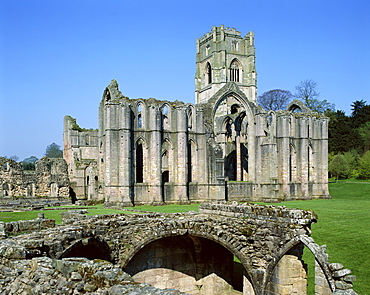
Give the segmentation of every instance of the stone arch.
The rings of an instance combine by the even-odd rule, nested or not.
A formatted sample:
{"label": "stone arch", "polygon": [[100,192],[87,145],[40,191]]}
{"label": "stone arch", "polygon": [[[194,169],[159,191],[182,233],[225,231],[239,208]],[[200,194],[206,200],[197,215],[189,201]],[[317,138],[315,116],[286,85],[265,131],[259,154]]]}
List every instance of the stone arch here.
{"label": "stone arch", "polygon": [[108,88],[106,88],[103,95],[105,101],[108,102],[111,100],[111,96],[110,92]]}
{"label": "stone arch", "polygon": [[187,108],[186,112],[187,116],[187,129],[190,131],[194,129],[193,127],[196,126],[195,123],[195,109],[193,105],[189,105]]}
{"label": "stone arch", "polygon": [[308,113],[312,111],[301,101],[299,100],[293,100],[293,101],[289,103],[286,109],[290,112],[295,113],[304,112]]}
{"label": "stone arch", "polygon": [[[221,118],[224,116],[231,116],[231,107],[236,104],[240,107],[238,108],[239,112],[245,112],[244,120],[246,116],[247,122],[245,123],[250,126],[254,126],[254,113],[251,105],[243,93],[238,93],[232,90],[226,90],[219,98],[211,102],[214,104],[213,111],[213,119],[215,124],[214,128],[215,134],[220,127],[217,123],[218,122],[217,117]],[[230,105],[230,110],[228,110],[227,105]],[[232,84],[234,83],[229,83]]]}
{"label": "stone arch", "polygon": [[168,103],[164,103],[161,107],[160,109],[161,115],[161,122],[162,130],[167,130],[171,129],[171,107]]}
{"label": "stone arch", "polygon": [[145,106],[144,102],[140,100],[136,105],[136,126],[139,130],[140,129],[144,128],[146,121],[145,123],[146,118],[145,113]]}
{"label": "stone arch", "polygon": [[269,282],[271,282],[273,271],[276,266],[282,258],[285,255],[295,247],[301,244],[309,249],[313,255],[316,261],[320,267],[323,273],[332,292],[335,290],[335,283],[330,271],[329,266],[328,258],[328,254],[326,254],[326,248],[324,244],[324,246],[320,246],[314,242],[312,238],[306,235],[301,235],[296,237],[295,237],[285,244],[278,252],[275,257],[267,268],[266,271],[266,275],[264,283],[264,288],[266,288]]}
{"label": "stone arch", "polygon": [[155,224],[152,228],[148,228],[147,234],[142,236],[130,249],[128,253],[122,257],[124,259],[118,262],[124,270],[129,263],[139,251],[149,244],[156,241],[164,238],[188,235],[206,239],[216,243],[223,247],[238,258],[244,268],[244,272],[246,288],[249,290],[249,294],[253,295],[258,285],[256,279],[252,274],[252,265],[240,251],[242,247],[239,241],[234,238],[229,239],[231,235],[227,233],[217,233],[217,229],[209,225],[196,225],[190,226],[190,224],[178,224],[165,228],[165,224]]}
{"label": "stone arch", "polygon": [[96,237],[91,237],[83,239],[77,240],[63,251],[63,252],[55,258],[60,259],[70,257],[84,257],[88,259],[101,259],[111,261],[111,252],[110,248],[107,243],[103,240]]}

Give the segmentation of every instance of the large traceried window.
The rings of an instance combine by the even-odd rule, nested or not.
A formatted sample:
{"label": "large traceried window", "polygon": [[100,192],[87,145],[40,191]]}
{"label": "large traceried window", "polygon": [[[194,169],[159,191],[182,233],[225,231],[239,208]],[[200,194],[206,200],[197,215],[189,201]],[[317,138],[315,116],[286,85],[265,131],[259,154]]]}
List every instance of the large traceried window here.
{"label": "large traceried window", "polygon": [[230,81],[233,82],[240,82],[240,75],[241,69],[240,62],[236,59],[234,59],[231,64],[230,67],[229,71],[230,73]]}

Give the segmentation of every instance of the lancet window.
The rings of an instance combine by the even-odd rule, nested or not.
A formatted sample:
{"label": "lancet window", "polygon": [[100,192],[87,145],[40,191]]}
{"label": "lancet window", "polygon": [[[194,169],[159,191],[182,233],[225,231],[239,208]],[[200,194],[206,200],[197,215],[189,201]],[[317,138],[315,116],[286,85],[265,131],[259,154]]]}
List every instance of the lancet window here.
{"label": "lancet window", "polygon": [[230,81],[233,82],[240,82],[240,64],[238,60],[234,59],[231,64],[230,67]]}

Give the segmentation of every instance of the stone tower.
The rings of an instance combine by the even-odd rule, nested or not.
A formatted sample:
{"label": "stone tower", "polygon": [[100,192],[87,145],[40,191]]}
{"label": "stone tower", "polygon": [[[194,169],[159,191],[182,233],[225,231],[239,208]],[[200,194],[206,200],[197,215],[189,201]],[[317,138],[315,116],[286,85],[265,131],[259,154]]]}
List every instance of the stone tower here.
{"label": "stone tower", "polygon": [[235,82],[241,91],[245,94],[249,101],[256,102],[256,75],[255,58],[254,35],[252,31],[243,37],[233,28],[224,28],[223,25],[219,27],[213,27],[211,32],[207,33],[197,40],[195,87],[196,89],[196,103],[200,104],[208,102],[211,97],[228,82]]}

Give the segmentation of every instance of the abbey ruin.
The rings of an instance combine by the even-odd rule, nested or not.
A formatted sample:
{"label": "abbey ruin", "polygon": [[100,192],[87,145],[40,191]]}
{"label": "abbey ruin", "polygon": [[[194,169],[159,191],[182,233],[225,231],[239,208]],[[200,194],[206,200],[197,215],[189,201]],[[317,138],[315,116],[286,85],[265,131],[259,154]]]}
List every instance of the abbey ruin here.
{"label": "abbey ruin", "polygon": [[[67,198],[103,201],[133,214],[120,214],[88,216],[86,209],[63,212],[61,226],[40,213],[35,220],[0,222],[0,294],[77,294],[112,295],[125,294],[178,295],[260,295],[307,294],[309,286],[318,295],[357,295],[352,286],[356,277],[340,263],[330,263],[325,244],[320,246],[311,238],[311,225],[317,222],[317,215],[311,211],[253,204],[244,201],[277,202],[283,200],[329,198],[327,173],[328,139],[328,118],[310,110],[299,101],[294,101],[284,110],[277,111],[265,110],[257,104],[257,95],[254,38],[252,31],[243,37],[234,29],[215,27],[197,41],[195,104],[147,99],[129,99],[119,91],[117,81],[113,80],[104,91],[99,108],[99,126],[97,130],[81,128],[71,116],[64,117],[64,159],[43,158],[37,162],[35,172],[24,171],[18,162],[0,157],[1,202],[20,196],[30,197]],[[184,203],[201,201],[198,212],[172,213],[149,213],[121,207],[142,204]],[[314,263],[313,280],[307,278],[309,271],[306,263]],[[312,261],[303,261],[303,250],[311,251]]]}
{"label": "abbey ruin", "polygon": [[196,104],[148,99],[130,99],[120,92],[117,81],[113,80],[104,91],[99,108],[99,126],[97,130],[83,129],[76,123],[76,119],[66,116],[64,120],[64,157],[67,162],[71,188],[78,198],[84,198],[122,205],[193,202],[223,200],[276,202],[281,200],[330,198],[327,184],[328,118],[310,110],[299,101],[293,101],[286,110],[274,111],[262,109],[257,103],[257,79],[255,57],[254,36],[252,31],[243,37],[237,30],[217,26],[197,40],[195,86]]}

